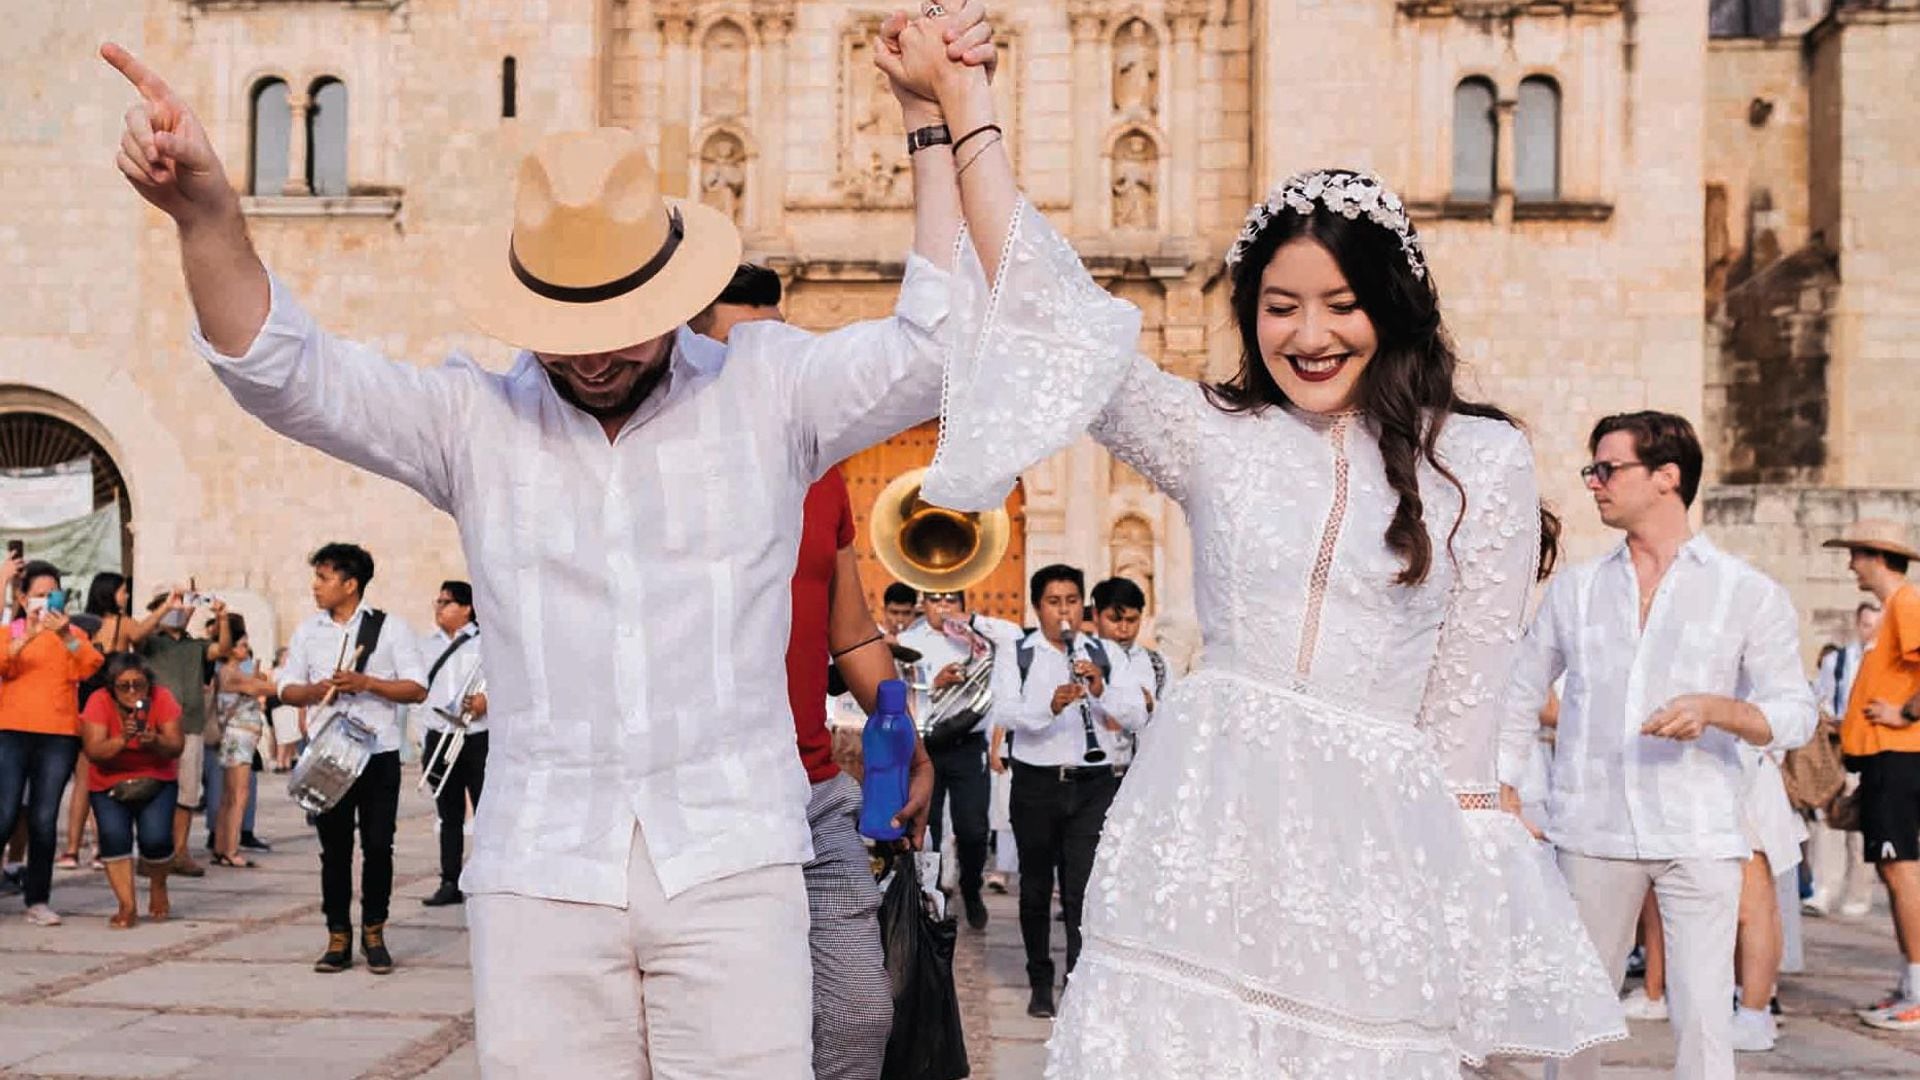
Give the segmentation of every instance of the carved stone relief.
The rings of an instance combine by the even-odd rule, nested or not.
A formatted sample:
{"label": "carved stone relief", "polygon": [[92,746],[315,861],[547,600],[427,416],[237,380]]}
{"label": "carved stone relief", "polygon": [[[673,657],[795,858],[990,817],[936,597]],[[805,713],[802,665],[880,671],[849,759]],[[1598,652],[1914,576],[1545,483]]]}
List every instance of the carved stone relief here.
{"label": "carved stone relief", "polygon": [[1159,46],[1157,34],[1145,21],[1137,18],[1129,21],[1119,29],[1114,45],[1112,83],[1114,109],[1122,115],[1152,117],[1157,113],[1159,98]]}
{"label": "carved stone relief", "polygon": [[856,206],[905,206],[911,202],[910,165],[905,146],[905,130],[898,103],[891,92],[887,77],[873,63],[871,43],[878,33],[879,19],[869,18],[856,21],[845,30],[842,39],[841,91],[842,133],[838,186]]}
{"label": "carved stone relief", "polygon": [[701,152],[700,198],[703,203],[724,213],[738,223],[744,202],[746,185],[746,151],[739,138],[728,132],[718,132],[708,138]]}
{"label": "carved stone relief", "polygon": [[1123,135],[1115,144],[1110,189],[1113,210],[1112,223],[1116,230],[1150,230],[1158,227],[1158,152],[1151,137],[1135,129]]}

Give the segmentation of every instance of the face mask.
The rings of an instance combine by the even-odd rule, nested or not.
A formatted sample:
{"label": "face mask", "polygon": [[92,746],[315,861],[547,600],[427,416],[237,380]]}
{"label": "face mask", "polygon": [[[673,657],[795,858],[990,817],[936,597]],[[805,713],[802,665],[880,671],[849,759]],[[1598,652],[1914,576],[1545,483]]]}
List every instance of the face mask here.
{"label": "face mask", "polygon": [[161,625],[169,629],[184,629],[187,625],[189,617],[187,611],[171,611],[162,617]]}

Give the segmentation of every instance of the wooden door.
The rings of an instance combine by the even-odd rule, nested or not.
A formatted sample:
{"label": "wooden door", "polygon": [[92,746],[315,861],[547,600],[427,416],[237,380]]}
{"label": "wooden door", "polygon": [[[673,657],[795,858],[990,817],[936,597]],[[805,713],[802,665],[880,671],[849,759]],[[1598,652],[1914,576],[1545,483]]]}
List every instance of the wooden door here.
{"label": "wooden door", "polygon": [[[856,547],[869,606],[876,616],[880,613],[882,592],[893,579],[874,556],[868,525],[873,505],[885,485],[904,472],[931,464],[937,443],[938,423],[932,420],[858,454],[843,463],[842,468],[849,490],[857,530]],[[1006,556],[989,577],[968,592],[969,609],[1020,624],[1025,623],[1025,528],[1023,490],[1017,486],[1005,506],[1011,518],[1011,538]]]}

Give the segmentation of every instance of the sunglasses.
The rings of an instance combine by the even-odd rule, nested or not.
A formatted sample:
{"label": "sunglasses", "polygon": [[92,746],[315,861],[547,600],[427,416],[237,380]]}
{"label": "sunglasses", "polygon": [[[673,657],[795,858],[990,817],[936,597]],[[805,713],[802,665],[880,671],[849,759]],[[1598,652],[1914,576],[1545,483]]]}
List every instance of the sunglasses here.
{"label": "sunglasses", "polygon": [[961,594],[957,593],[935,593],[926,593],[923,598],[926,603],[942,603],[959,602]]}
{"label": "sunglasses", "polygon": [[1579,469],[1579,475],[1583,481],[1596,481],[1603,486],[1607,485],[1615,474],[1626,469],[1636,467],[1647,468],[1644,462],[1620,462],[1598,461]]}

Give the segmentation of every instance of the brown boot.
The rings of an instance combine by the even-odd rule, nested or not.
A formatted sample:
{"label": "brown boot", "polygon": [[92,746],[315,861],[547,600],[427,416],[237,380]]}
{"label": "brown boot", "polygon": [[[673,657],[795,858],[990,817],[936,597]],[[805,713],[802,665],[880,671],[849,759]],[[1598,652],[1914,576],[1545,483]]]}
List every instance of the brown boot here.
{"label": "brown boot", "polygon": [[339,973],[348,970],[352,965],[352,934],[349,930],[330,930],[328,948],[325,954],[314,963],[314,971],[324,973]]}
{"label": "brown boot", "polygon": [[367,925],[363,928],[362,939],[362,950],[370,972],[380,975],[391,973],[394,968],[393,961],[384,941],[384,923]]}

